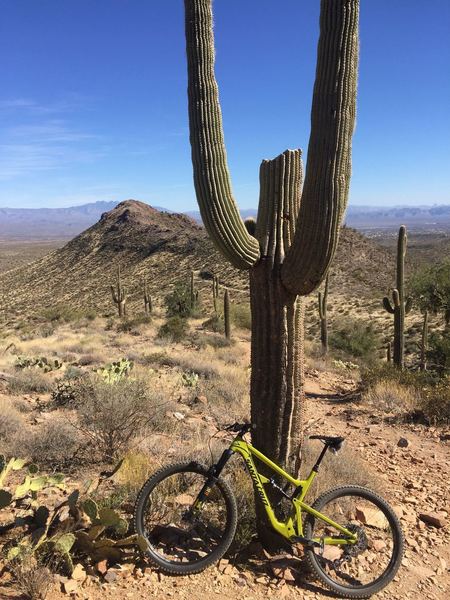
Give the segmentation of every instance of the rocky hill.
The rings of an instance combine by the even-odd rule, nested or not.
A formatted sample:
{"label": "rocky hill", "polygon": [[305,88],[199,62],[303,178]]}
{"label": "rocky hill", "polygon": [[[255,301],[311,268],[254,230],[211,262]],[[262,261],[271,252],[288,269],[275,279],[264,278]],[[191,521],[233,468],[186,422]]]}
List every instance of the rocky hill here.
{"label": "rocky hill", "polygon": [[[29,314],[59,304],[82,308],[94,308],[103,313],[113,310],[109,287],[114,282],[116,267],[120,264],[124,283],[128,291],[130,309],[140,312],[142,279],[146,277],[153,296],[161,299],[178,279],[187,279],[192,268],[197,273],[200,290],[209,288],[208,273],[217,273],[224,284],[231,288],[235,299],[246,299],[248,286],[247,275],[229,266],[214,248],[203,227],[185,215],[162,212],[138,201],[126,200],[102,215],[97,223],[73,239],[63,247],[32,263],[0,274],[0,287],[3,297],[3,306],[7,315]],[[355,231],[344,227],[338,252],[333,269],[332,288],[347,297],[375,297],[391,285],[393,261],[388,250],[381,248]]]}

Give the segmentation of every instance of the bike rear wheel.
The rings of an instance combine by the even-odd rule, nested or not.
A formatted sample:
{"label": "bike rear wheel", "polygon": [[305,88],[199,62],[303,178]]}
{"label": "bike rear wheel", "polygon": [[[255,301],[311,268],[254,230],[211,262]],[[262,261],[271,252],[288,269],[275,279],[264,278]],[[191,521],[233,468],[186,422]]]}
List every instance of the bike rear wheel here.
{"label": "bike rear wheel", "polygon": [[[145,483],[137,498],[134,514],[135,531],[146,539],[148,545],[147,552],[149,558],[165,572],[173,574],[190,574],[200,572],[221,558],[231,544],[236,530],[237,518],[236,502],[232,490],[222,478],[211,478],[208,469],[194,462],[169,465],[156,473]],[[198,495],[208,482],[208,491],[203,502],[195,506]]]}
{"label": "bike rear wheel", "polygon": [[[383,589],[394,577],[400,566],[403,553],[403,536],[400,524],[393,510],[385,500],[370,490],[359,486],[348,486],[333,489],[321,495],[311,507],[357,535],[359,540],[353,545],[326,545],[322,548],[308,547],[305,552],[308,562],[321,581],[338,595],[347,598],[367,598]],[[308,514],[305,520],[304,533],[307,538],[337,537],[342,538],[343,534],[323,521]]]}

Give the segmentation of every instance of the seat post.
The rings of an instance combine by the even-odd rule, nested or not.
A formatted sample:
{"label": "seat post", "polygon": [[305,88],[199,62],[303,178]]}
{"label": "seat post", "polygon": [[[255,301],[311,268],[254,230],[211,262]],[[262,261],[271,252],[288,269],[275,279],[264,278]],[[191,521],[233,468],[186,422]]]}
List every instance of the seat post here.
{"label": "seat post", "polygon": [[328,449],[328,444],[325,443],[323,448],[315,464],[311,470],[317,473],[319,469],[320,464],[322,461]]}

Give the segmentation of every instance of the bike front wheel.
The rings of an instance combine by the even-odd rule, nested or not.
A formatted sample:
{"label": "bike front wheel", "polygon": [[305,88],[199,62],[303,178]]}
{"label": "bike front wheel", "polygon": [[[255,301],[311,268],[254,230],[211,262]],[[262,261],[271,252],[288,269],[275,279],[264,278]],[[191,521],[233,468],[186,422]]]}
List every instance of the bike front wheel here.
{"label": "bike front wheel", "polygon": [[[150,559],[164,571],[171,574],[190,574],[200,572],[221,558],[229,547],[234,537],[237,521],[237,511],[235,498],[229,485],[221,478],[211,478],[208,469],[194,462],[169,465],[156,473],[145,483],[137,498],[134,514],[135,531],[147,540],[147,553]],[[207,492],[202,503],[197,502],[199,493],[204,489],[207,483]]]}
{"label": "bike front wheel", "polygon": [[[333,489],[321,495],[311,507],[358,536],[356,543],[339,545],[325,544],[321,547],[308,547],[305,551],[308,562],[321,581],[338,595],[345,598],[367,598],[383,589],[395,576],[401,563],[403,552],[403,535],[398,519],[390,505],[376,493],[359,486],[348,486]],[[343,539],[343,535],[334,527],[309,513],[305,519],[304,534],[308,539],[337,538]]]}

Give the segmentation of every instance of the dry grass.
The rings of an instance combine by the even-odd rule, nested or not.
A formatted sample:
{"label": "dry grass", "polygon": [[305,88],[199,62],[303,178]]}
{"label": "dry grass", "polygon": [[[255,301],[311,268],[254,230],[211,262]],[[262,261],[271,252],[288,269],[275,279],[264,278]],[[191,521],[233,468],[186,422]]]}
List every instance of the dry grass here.
{"label": "dry grass", "polygon": [[35,426],[21,430],[20,434],[15,437],[13,444],[14,455],[30,458],[34,462],[47,469],[60,468],[65,468],[75,464],[80,461],[77,457],[84,441],[76,429],[70,425],[65,417],[58,416],[52,418],[47,422],[38,427]]}
{"label": "dry grass", "polygon": [[[375,491],[381,491],[381,481],[369,472],[366,465],[353,450],[344,445],[343,449],[336,454],[327,452],[321,464],[319,472],[311,487],[306,500],[310,504],[316,498],[324,492],[332,488],[344,485],[357,485],[369,487]],[[305,440],[302,449],[302,456],[301,477],[304,478],[309,474],[310,470],[318,457],[323,446],[319,441]]]}
{"label": "dry grass", "polygon": [[52,390],[53,383],[52,379],[47,375],[45,375],[36,369],[24,369],[23,371],[17,372],[9,379],[8,386],[9,390],[12,395],[16,395],[36,393],[41,394],[48,393]]}
{"label": "dry grass", "polygon": [[8,448],[12,443],[17,433],[23,426],[23,418],[16,408],[12,405],[9,399],[1,398],[0,401],[0,443],[2,447]]}
{"label": "dry grass", "polygon": [[23,595],[23,597],[29,600],[45,600],[50,590],[53,580],[53,576],[48,567],[42,564],[32,555],[16,562],[12,568],[12,573],[16,583],[17,591]]}
{"label": "dry grass", "polygon": [[395,381],[387,379],[382,379],[368,388],[368,389],[363,395],[363,401],[368,404],[384,412],[398,414],[411,412],[414,408],[418,406],[419,401],[419,397],[417,392],[414,388],[400,384]]}

